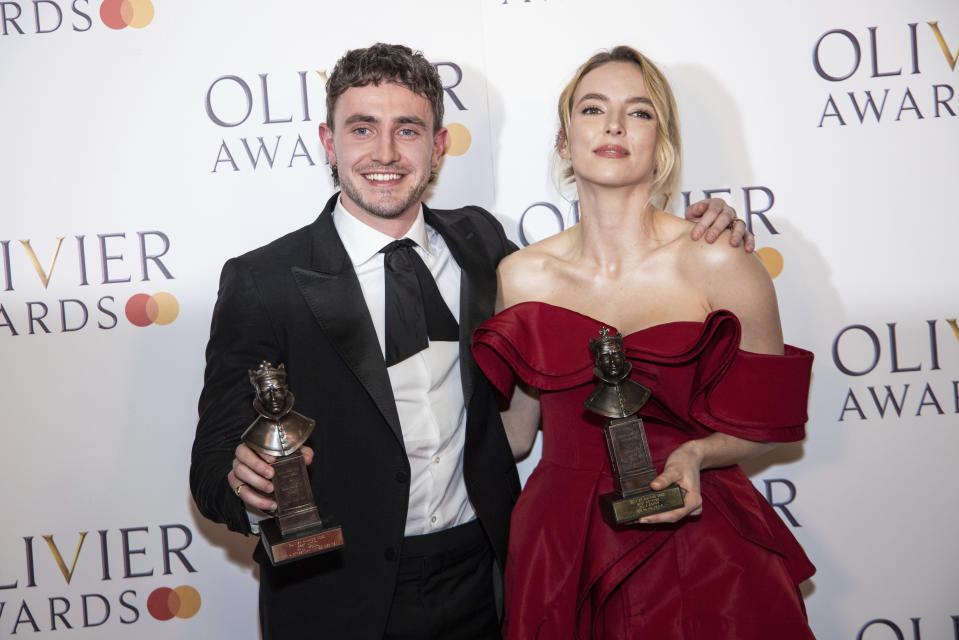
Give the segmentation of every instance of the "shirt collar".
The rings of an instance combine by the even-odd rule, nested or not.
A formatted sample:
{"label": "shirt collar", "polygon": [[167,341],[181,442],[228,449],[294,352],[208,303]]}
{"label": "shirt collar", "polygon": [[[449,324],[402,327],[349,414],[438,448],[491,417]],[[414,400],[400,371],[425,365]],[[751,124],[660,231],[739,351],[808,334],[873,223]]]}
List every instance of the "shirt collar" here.
{"label": "shirt collar", "polygon": [[[349,213],[342,205],[342,196],[339,197],[333,211],[333,220],[334,226],[353,265],[360,266],[372,259],[378,252],[395,239],[371,227]],[[425,222],[422,203],[420,209],[412,225],[403,237],[409,238],[429,254],[433,254]]]}

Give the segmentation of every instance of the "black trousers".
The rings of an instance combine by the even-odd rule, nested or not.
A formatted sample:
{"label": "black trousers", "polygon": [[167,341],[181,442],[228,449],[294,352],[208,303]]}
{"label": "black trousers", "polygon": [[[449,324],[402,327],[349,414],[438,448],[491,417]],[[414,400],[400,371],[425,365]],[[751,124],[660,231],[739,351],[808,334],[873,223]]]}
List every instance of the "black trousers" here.
{"label": "black trousers", "polygon": [[402,547],[397,581],[384,640],[499,640],[501,636],[494,602],[492,568],[493,554],[479,521],[475,521],[436,533],[405,538]]}

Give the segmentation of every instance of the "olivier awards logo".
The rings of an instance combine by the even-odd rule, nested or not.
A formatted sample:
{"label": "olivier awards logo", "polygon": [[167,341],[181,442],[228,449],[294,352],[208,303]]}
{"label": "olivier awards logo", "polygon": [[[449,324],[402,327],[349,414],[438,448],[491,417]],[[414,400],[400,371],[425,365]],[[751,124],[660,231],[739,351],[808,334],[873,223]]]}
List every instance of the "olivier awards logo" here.
{"label": "olivier awards logo", "polygon": [[135,281],[142,283],[175,279],[167,264],[171,244],[169,236],[161,231],[151,230],[132,233],[120,232],[95,234],[95,239],[76,234],[71,242],[61,235],[54,239],[23,239],[15,243],[7,239],[0,240],[0,336],[38,335],[54,333],[68,333],[91,329],[110,330],[117,327],[122,316],[135,327],[170,325],[179,316],[179,302],[173,294],[163,291],[150,294],[139,292],[129,295],[129,286]]}
{"label": "olivier awards logo", "polygon": [[[922,630],[934,633],[933,637],[945,639],[950,636],[953,640],[959,640],[959,615],[950,615],[951,623],[941,619],[932,621],[923,626],[921,617],[910,617],[908,623],[898,622],[885,618],[876,618],[868,621],[859,629],[855,640],[881,640],[892,638],[899,640],[922,640]],[[944,635],[951,630],[951,636]]]}
{"label": "olivier awards logo", "polygon": [[179,581],[189,574],[198,573],[187,553],[194,537],[191,529],[185,524],[162,524],[98,530],[93,541],[89,531],[78,531],[74,542],[57,541],[54,534],[41,535],[42,543],[32,535],[23,536],[23,562],[19,570],[12,565],[0,570],[0,634],[16,635],[23,632],[58,631],[100,627],[112,637],[120,629],[149,618],[143,617],[144,609],[155,620],[165,622],[175,618],[184,620],[197,616],[203,600],[197,589],[185,583],[175,587],[155,586],[157,582]]}
{"label": "olivier awards logo", "polygon": [[[254,79],[235,74],[222,75],[211,82],[206,89],[204,100],[205,113],[211,123],[221,129],[242,131],[243,135],[221,137],[212,164],[211,173],[227,173],[279,169],[308,168],[327,163],[317,132],[317,126],[325,117],[325,88],[327,80],[327,70],[260,73]],[[468,110],[455,89],[463,82],[463,70],[456,62],[432,62],[440,75],[447,100],[447,120],[450,115],[450,104],[458,111]],[[451,142],[447,153],[452,156],[464,155],[471,145],[471,134],[465,125],[455,122],[447,122]]]}
{"label": "olivier awards logo", "polygon": [[113,30],[121,30],[127,27],[141,29],[147,26],[154,20],[155,8],[151,0],[103,0],[98,11],[91,6],[91,0],[7,0],[0,3],[0,36],[31,35],[49,34],[61,31],[86,32],[91,30],[96,21],[93,16],[98,15],[102,24]]}
{"label": "olivier awards logo", "polygon": [[888,322],[882,329],[863,324],[852,324],[840,329],[834,338],[831,351],[833,363],[841,373],[853,379],[845,395],[838,413],[838,421],[897,420],[904,417],[916,418],[942,416],[948,413],[959,414],[959,379],[947,380],[941,364],[949,357],[955,357],[956,351],[952,343],[949,349],[940,344],[943,333],[959,342],[959,324],[955,317],[942,321],[934,320],[902,326],[896,322]]}
{"label": "olivier awards logo", "polygon": [[[952,78],[959,60],[959,24],[940,25],[938,20],[921,23],[916,22],[896,27],[872,26],[857,30],[835,28],[822,33],[815,42],[812,52],[812,67],[816,74],[831,85],[818,120],[818,127],[873,123],[912,121],[956,116],[959,104]],[[947,27],[953,40],[947,40]]]}
{"label": "olivier awards logo", "polygon": [[763,494],[770,505],[780,513],[782,519],[790,526],[794,528],[802,527],[799,521],[792,511],[796,510],[789,507],[797,498],[797,488],[794,482],[785,478],[777,478],[773,479],[763,479],[764,489]]}
{"label": "olivier awards logo", "polygon": [[321,152],[315,127],[304,127],[301,123],[311,122],[314,103],[322,104],[322,97],[315,95],[325,86],[326,74],[322,69],[312,73],[303,71],[271,78],[271,73],[259,73],[256,82],[233,74],[223,75],[211,82],[206,91],[204,102],[206,116],[216,126],[226,130],[244,126],[244,131],[252,130],[250,135],[234,137],[222,137],[211,168],[211,173],[249,171],[278,168],[314,167]]}

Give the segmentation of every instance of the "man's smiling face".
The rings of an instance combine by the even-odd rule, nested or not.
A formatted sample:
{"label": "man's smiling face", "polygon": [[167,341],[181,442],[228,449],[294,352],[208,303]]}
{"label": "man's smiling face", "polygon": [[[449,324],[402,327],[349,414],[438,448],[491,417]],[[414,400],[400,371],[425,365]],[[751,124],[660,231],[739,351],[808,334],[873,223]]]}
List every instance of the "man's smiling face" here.
{"label": "man's smiling face", "polygon": [[431,107],[428,99],[394,83],[349,88],[336,101],[332,128],[326,123],[320,125],[320,137],[331,163],[336,165],[341,188],[343,205],[351,213],[360,218],[412,219],[418,212],[422,195],[429,181],[431,170],[437,167],[447,145],[447,131],[441,127],[435,134]]}

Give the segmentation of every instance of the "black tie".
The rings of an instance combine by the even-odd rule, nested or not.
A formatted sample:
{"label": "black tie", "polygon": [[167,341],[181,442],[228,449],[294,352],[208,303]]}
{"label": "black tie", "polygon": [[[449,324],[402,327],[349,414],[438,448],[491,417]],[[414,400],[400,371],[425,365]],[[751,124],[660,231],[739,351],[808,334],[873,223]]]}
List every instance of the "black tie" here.
{"label": "black tie", "polygon": [[458,325],[442,297],[429,270],[414,249],[415,242],[407,237],[390,243],[379,252],[384,253],[385,274],[386,366],[392,366],[427,348],[429,340],[438,341],[457,341],[459,337]]}

